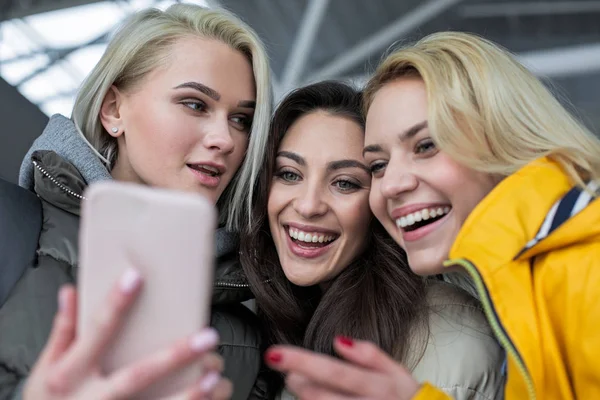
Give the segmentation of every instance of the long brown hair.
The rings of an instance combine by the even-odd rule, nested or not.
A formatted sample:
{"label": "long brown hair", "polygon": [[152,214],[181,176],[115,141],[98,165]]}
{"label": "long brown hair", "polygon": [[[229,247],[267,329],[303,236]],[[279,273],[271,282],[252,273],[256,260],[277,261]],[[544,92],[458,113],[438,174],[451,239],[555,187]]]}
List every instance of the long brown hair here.
{"label": "long brown hair", "polygon": [[407,264],[405,253],[389,236],[374,217],[368,229],[368,244],[365,251],[335,278],[327,290],[323,292],[317,287],[299,287],[289,281],[282,270],[269,228],[267,212],[268,194],[272,179],[277,149],[282,139],[292,124],[302,116],[317,111],[323,111],[350,119],[364,128],[364,118],[361,112],[361,94],[349,86],[340,82],[325,81],[295,90],[284,99],[277,109],[272,120],[265,162],[260,175],[254,210],[255,225],[251,230],[241,234],[241,262],[256,297],[258,313],[264,324],[271,344],[280,343],[297,345],[322,353],[333,355],[332,341],[336,335],[344,335],[355,338],[372,341],[397,359],[403,360],[406,355],[411,330],[420,321],[425,321],[425,281],[412,273]]}

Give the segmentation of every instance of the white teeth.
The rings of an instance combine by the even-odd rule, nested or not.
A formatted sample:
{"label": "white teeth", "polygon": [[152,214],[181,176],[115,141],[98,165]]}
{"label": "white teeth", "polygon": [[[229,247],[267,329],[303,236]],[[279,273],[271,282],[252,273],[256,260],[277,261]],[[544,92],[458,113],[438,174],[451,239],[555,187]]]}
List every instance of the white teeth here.
{"label": "white teeth", "polygon": [[338,237],[334,235],[326,235],[318,233],[310,233],[304,232],[291,227],[287,230],[290,237],[296,240],[305,242],[310,243],[324,243],[332,241]]}
{"label": "white teeth", "polygon": [[413,225],[418,222],[429,220],[427,219],[438,217],[446,214],[450,212],[451,208],[447,206],[445,207],[440,207],[429,209],[423,209],[401,217],[396,220],[396,224],[398,228],[404,228]]}
{"label": "white teeth", "polygon": [[219,174],[219,170],[217,168],[210,166],[205,165],[201,165],[202,168],[215,173],[215,174]]}

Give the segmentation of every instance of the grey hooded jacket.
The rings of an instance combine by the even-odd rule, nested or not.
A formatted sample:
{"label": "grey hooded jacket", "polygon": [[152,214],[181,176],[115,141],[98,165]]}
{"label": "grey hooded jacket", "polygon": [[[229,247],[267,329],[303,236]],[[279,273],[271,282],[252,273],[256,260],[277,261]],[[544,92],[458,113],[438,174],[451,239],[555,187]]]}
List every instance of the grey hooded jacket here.
{"label": "grey hooded jacket", "polygon": [[[42,201],[43,223],[38,245],[36,266],[28,269],[14,287],[9,297],[0,310],[0,399],[19,399],[24,382],[48,338],[57,305],[57,291],[62,284],[76,282],[77,274],[79,214],[82,192],[87,185],[100,180],[111,179],[109,172],[84,141],[72,121],[60,115],[52,116],[45,131],[35,142],[23,161],[19,181],[20,185],[34,191]],[[266,380],[262,378],[262,342],[257,317],[240,302],[253,298],[238,261],[237,237],[221,228],[217,230],[215,239],[217,260],[213,290],[211,325],[219,331],[221,342],[219,350],[225,361],[225,374],[234,384],[234,400],[271,398]]]}

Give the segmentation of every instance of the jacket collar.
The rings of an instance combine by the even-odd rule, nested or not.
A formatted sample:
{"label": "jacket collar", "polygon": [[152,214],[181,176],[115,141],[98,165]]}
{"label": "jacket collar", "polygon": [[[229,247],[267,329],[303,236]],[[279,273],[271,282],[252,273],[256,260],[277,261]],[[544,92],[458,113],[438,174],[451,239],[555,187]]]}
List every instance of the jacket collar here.
{"label": "jacket collar", "polygon": [[[84,190],[88,185],[76,167],[52,151],[37,151],[32,154],[32,162],[34,166],[34,187],[35,191],[41,199],[65,211],[80,216],[81,202],[84,198]],[[224,228],[218,228],[215,233],[215,254],[216,258],[214,275],[213,304],[222,304],[237,303],[248,300],[254,297],[251,292],[245,275],[240,264],[238,254],[238,236],[234,233],[228,231]]]}
{"label": "jacket collar", "polygon": [[[547,158],[541,158],[524,167],[498,184],[478,205],[470,214],[459,233],[450,252],[450,259],[466,258],[476,265],[485,265],[487,269],[499,268],[514,259],[531,257],[550,250],[592,237],[600,235],[600,224],[596,223],[585,224],[586,229],[580,229],[581,225],[580,221],[588,219],[594,214],[598,220],[600,203],[590,199],[587,206],[568,216],[560,225],[541,240],[534,243],[533,239],[538,235],[547,216],[574,187],[559,164]],[[582,193],[577,188],[573,192]]]}

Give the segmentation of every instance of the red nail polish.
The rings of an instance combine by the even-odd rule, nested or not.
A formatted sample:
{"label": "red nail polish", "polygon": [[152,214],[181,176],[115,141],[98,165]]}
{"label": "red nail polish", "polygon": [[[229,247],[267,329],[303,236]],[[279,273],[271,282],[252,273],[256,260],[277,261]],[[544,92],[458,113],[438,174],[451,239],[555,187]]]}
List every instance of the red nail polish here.
{"label": "red nail polish", "polygon": [[337,338],[340,344],[341,344],[346,347],[351,347],[354,345],[354,341],[350,338],[345,336],[338,336]]}
{"label": "red nail polish", "polygon": [[268,362],[272,364],[277,364],[281,362],[282,358],[282,354],[278,352],[274,351],[271,351],[267,353],[265,357],[267,361]]}

